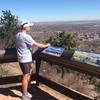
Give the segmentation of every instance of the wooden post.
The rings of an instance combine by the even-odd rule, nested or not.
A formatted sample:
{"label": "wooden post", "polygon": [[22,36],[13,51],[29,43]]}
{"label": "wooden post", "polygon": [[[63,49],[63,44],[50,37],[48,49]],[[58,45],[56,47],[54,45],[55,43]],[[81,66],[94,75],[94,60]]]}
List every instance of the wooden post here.
{"label": "wooden post", "polygon": [[42,60],[38,59],[36,61],[36,71],[35,75],[36,79],[36,85],[39,85],[39,71],[40,69],[41,61]]}

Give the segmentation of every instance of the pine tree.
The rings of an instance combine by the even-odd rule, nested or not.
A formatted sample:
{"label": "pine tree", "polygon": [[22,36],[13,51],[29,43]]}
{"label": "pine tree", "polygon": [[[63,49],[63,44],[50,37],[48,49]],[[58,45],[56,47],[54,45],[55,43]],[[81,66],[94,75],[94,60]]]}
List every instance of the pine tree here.
{"label": "pine tree", "polygon": [[52,45],[56,45],[64,48],[67,50],[75,50],[76,47],[78,43],[74,35],[70,33],[65,32],[61,32],[61,33],[54,37],[50,37],[50,39],[48,40]]}
{"label": "pine tree", "polygon": [[0,20],[0,27],[1,25],[0,30],[0,41],[3,47],[1,48],[5,47],[7,48],[10,47],[14,47],[15,45],[15,35],[19,28],[18,25],[18,17],[14,15],[12,15],[10,10],[5,10],[7,11],[2,11],[3,15],[1,15]]}

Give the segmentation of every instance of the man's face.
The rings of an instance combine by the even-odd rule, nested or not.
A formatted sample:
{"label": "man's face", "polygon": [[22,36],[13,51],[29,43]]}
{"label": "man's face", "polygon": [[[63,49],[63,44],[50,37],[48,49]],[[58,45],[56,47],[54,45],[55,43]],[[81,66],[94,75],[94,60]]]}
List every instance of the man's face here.
{"label": "man's face", "polygon": [[25,28],[25,29],[28,33],[30,30],[30,26],[26,27]]}

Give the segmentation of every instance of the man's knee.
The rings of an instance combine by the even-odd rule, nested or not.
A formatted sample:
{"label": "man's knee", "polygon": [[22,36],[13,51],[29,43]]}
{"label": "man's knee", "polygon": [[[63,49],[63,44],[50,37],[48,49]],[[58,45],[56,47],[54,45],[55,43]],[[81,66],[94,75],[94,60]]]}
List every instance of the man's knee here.
{"label": "man's knee", "polygon": [[29,74],[31,75],[33,71],[31,67]]}
{"label": "man's knee", "polygon": [[28,80],[30,76],[30,74],[28,73],[24,75],[23,74],[23,79]]}

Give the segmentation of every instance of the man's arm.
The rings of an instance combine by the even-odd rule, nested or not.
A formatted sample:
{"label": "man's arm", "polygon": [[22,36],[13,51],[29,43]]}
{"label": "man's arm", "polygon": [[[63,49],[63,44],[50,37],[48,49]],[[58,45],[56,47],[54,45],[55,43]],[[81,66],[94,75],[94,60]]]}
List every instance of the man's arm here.
{"label": "man's arm", "polygon": [[37,46],[39,48],[45,48],[50,46],[50,44],[49,43],[45,44],[40,43],[36,43],[34,44],[33,45],[33,46]]}

